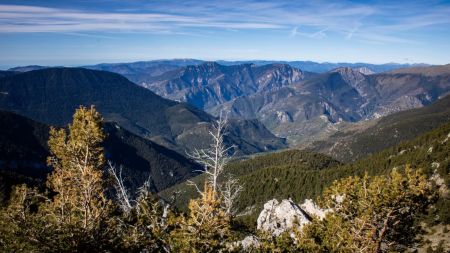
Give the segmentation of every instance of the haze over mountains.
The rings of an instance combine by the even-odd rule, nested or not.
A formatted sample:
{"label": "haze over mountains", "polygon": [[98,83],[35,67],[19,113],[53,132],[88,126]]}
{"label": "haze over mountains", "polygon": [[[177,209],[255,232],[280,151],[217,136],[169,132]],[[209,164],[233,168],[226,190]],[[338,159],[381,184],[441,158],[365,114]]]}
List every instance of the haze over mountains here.
{"label": "haze over mountains", "polygon": [[[358,63],[344,63],[346,62],[337,63],[305,61],[286,61],[264,60],[231,61],[218,60],[217,63],[221,65],[229,66],[233,65],[250,64],[254,64],[259,66],[271,64],[287,64],[293,67],[301,69],[308,72],[323,73],[340,67],[363,68],[367,68],[376,73],[381,72],[389,71],[394,69],[418,66],[430,66],[423,63],[409,64],[388,63],[382,64]],[[199,65],[208,61],[193,59],[174,59],[172,60],[161,60],[143,61],[127,63],[107,63],[85,66],[87,68],[116,72],[124,75],[131,79],[135,82],[140,83],[137,79],[133,79],[133,74],[143,74],[146,72],[150,74],[149,76],[156,76],[158,71],[156,72],[150,71],[155,69],[156,66],[161,66],[174,69],[177,67],[183,67],[191,65]]]}

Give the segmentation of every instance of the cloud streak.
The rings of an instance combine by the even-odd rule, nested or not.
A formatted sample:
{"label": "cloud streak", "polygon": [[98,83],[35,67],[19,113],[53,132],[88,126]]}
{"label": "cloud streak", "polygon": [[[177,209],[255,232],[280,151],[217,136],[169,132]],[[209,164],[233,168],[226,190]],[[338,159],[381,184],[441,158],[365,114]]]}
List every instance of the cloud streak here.
{"label": "cloud streak", "polygon": [[450,25],[450,6],[438,2],[402,4],[374,4],[370,5],[356,4],[345,1],[334,2],[326,1],[312,1],[308,3],[298,3],[294,1],[243,1],[239,0],[221,1],[216,0],[208,1],[169,1],[136,2],[126,8],[102,10],[88,10],[81,8],[55,8],[40,6],[5,4],[0,4],[0,33],[38,33],[43,32],[56,33],[123,32],[137,32],[175,34],[204,33],[211,29],[222,29],[227,31],[244,30],[269,30],[286,31],[286,36],[294,38],[300,36],[312,39],[325,39],[330,34],[335,34],[351,40],[371,41],[377,43],[415,43],[407,34],[421,29],[433,27],[444,29]]}

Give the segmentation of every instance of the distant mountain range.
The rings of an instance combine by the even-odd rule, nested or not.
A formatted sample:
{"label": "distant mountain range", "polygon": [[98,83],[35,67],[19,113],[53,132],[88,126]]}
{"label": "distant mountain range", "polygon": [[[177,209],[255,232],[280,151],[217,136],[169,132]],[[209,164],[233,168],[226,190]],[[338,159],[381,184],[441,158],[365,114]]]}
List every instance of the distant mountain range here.
{"label": "distant mountain range", "polygon": [[[132,81],[139,84],[145,82],[154,77],[162,74],[167,71],[174,70],[180,67],[185,67],[191,65],[199,65],[206,62],[206,61],[194,59],[168,59],[166,60],[159,60],[143,61],[124,63],[103,63],[95,65],[91,65],[79,66],[82,67],[97,70],[102,70],[117,73],[125,76]],[[218,60],[217,63],[228,66],[246,64],[252,64],[260,66],[271,64],[286,64],[302,70],[302,71],[320,73],[326,72],[340,67],[363,68],[375,73],[379,73],[396,69],[421,66],[430,66],[427,64],[406,64],[390,63],[380,64],[358,63],[337,63],[305,61],[286,61],[264,60],[229,61],[228,61]],[[36,70],[49,67],[36,65],[30,65],[11,68],[8,70],[12,71],[23,72],[32,70]]]}
{"label": "distant mountain range", "polygon": [[[347,63],[343,62],[339,63],[304,61],[287,61],[265,60],[226,61],[218,60],[217,63],[228,66],[246,64],[253,64],[261,66],[271,64],[286,64],[303,70],[304,71],[320,73],[326,72],[340,67],[363,68],[367,68],[376,73],[388,71],[395,69],[422,66],[428,66],[430,65],[421,63],[417,64],[409,64],[389,63],[381,64],[359,63]],[[198,65],[206,62],[206,61],[194,59],[173,59],[171,60],[161,60],[143,61],[127,63],[106,63],[95,65],[85,66],[85,67],[94,69],[110,71],[112,72],[121,71],[121,74],[132,74],[143,73],[147,68],[151,68],[157,66],[169,66],[182,67],[192,65]]]}
{"label": "distant mountain range", "polygon": [[257,119],[278,136],[286,137],[293,144],[313,141],[328,131],[335,131],[335,124],[341,122],[354,122],[381,117],[403,110],[424,106],[450,93],[450,65],[401,69],[372,75],[367,68],[356,68],[342,67],[320,74],[305,72],[286,64],[272,64],[260,66],[247,64],[226,66],[211,62],[195,66],[189,66],[170,71],[152,79],[151,83],[140,84],[162,96],[171,99],[189,103],[216,116],[221,111],[227,112],[231,117],[239,119]]}
{"label": "distant mountain range", "polygon": [[[92,69],[110,71],[123,75],[133,82],[139,84],[148,84],[152,82],[154,78],[166,72],[189,66],[200,65],[207,62],[207,61],[192,59],[174,59],[172,60],[162,60],[144,61],[128,63],[108,63],[86,66],[83,67]],[[341,67],[350,67],[355,69],[359,69],[367,71],[366,73],[378,73],[403,68],[422,66],[430,66],[426,64],[402,64],[394,63],[378,64],[356,63],[322,63],[310,61],[269,61],[259,60],[237,61],[226,61],[220,60],[215,62],[223,66],[243,65],[247,64],[260,66],[274,64],[290,65],[291,67],[299,69],[305,72],[323,73]]]}
{"label": "distant mountain range", "polygon": [[30,65],[26,66],[21,66],[15,67],[8,69],[8,71],[15,72],[26,72],[30,71],[43,69],[48,68],[50,68],[50,66],[31,65]]}
{"label": "distant mountain range", "polygon": [[[75,109],[81,105],[95,105],[106,120],[115,122],[124,128],[138,135],[152,140],[162,145],[183,153],[192,149],[208,146],[209,142],[208,130],[215,119],[206,113],[187,104],[180,103],[162,98],[149,90],[138,86],[132,83],[125,78],[115,73],[77,68],[49,68],[36,70],[0,78],[0,109],[12,111],[38,121],[53,125],[64,125],[70,122]],[[286,147],[284,139],[278,138],[271,134],[260,122],[253,120],[231,120],[229,126],[230,133],[226,138],[226,142],[237,145],[238,154],[247,154],[278,149]],[[239,133],[238,137],[232,133]]]}
{"label": "distant mountain range", "polygon": [[[450,65],[426,67],[422,64],[409,65],[395,64],[372,65],[360,63],[318,64],[311,62],[291,62],[255,61],[250,64],[246,61],[240,62],[223,61],[215,62],[206,62],[190,59],[162,60],[143,62],[93,65],[86,68],[105,70],[118,73],[161,96],[175,101],[184,102],[216,116],[221,111],[227,111],[230,117],[240,120],[251,120],[256,119],[276,135],[287,139],[291,145],[303,144],[322,139],[341,128],[335,124],[341,122],[356,122],[385,116],[400,111],[427,105],[450,92]],[[162,144],[175,149],[179,146],[176,142],[191,143],[168,134],[151,133],[152,138]],[[311,72],[309,66],[326,66],[328,71],[320,74]],[[39,65],[12,69],[14,71],[22,71],[41,68]],[[142,131],[134,124],[135,132]],[[3,75],[10,75],[18,72],[8,72]],[[202,113],[197,110],[196,117]],[[148,126],[142,128],[149,130]]]}
{"label": "distant mountain range", "polygon": [[330,71],[337,68],[346,67],[357,69],[366,69],[371,71],[369,72],[378,73],[388,71],[401,68],[418,67],[430,66],[431,65],[421,63],[415,64],[408,64],[390,63],[380,64],[358,63],[344,63],[346,62],[338,63],[321,62],[305,61],[270,61],[257,60],[253,61],[216,61],[219,63],[225,65],[234,65],[241,64],[250,63],[258,65],[277,64],[286,64],[299,69],[309,72],[322,73]]}

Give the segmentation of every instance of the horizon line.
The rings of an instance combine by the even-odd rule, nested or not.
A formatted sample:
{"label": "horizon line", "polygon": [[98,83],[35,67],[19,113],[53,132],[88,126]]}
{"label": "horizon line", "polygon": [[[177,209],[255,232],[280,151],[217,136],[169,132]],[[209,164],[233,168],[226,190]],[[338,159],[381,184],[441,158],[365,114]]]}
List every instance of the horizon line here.
{"label": "horizon line", "polygon": [[407,62],[403,63],[395,62],[391,62],[377,63],[360,61],[356,62],[348,61],[325,61],[303,60],[284,60],[262,59],[253,59],[249,60],[241,59],[230,59],[226,60],[222,59],[212,59],[190,58],[157,58],[159,59],[137,60],[111,61],[106,61],[88,64],[89,63],[81,64],[36,64],[32,63],[28,64],[11,65],[7,64],[3,65],[0,65],[0,69],[5,71],[13,68],[24,67],[36,66],[43,67],[83,67],[99,65],[106,64],[130,64],[144,62],[172,61],[180,61],[185,60],[208,62],[250,62],[283,62],[288,64],[294,62],[308,62],[320,64],[359,64],[382,65],[408,65],[413,66],[417,65],[436,66],[442,66],[450,64],[450,63],[440,64],[435,64],[423,62]]}

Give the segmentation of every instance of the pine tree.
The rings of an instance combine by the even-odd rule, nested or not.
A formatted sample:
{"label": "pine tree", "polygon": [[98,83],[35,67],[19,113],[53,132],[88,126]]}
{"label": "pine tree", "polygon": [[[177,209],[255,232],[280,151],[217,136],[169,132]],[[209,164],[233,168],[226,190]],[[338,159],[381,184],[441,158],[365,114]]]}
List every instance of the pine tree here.
{"label": "pine tree", "polygon": [[102,178],[102,171],[104,163],[104,158],[103,149],[101,145],[105,136],[102,130],[102,119],[99,113],[92,107],[88,109],[82,106],[74,112],[73,121],[69,126],[69,134],[67,134],[65,129],[56,130],[55,127],[51,129],[48,143],[51,151],[51,155],[48,159],[48,165],[53,167],[54,170],[48,179],[48,185],[56,194],[50,207],[52,210],[57,223],[64,224],[69,224],[83,229],[87,231],[96,227],[105,209],[107,202],[104,195],[104,184]]}
{"label": "pine tree", "polygon": [[333,210],[322,220],[316,220],[298,233],[299,245],[319,248],[326,252],[369,252],[374,253],[396,251],[402,250],[413,243],[418,230],[414,223],[415,219],[435,200],[436,195],[430,183],[420,170],[413,170],[407,165],[404,174],[395,169],[387,176],[377,176],[371,177],[367,175],[361,178],[356,176],[337,181],[325,191],[321,201],[322,205]]}
{"label": "pine tree", "polygon": [[25,185],[19,185],[13,188],[9,202],[9,205],[4,209],[0,209],[0,252],[36,252],[39,248],[39,237],[47,228],[43,217],[35,212],[40,202],[47,199],[46,197],[38,193],[37,189],[30,188]]}
{"label": "pine tree", "polygon": [[15,251],[36,252],[68,252],[93,251],[97,252],[108,243],[109,238],[105,239],[108,231],[105,231],[110,203],[105,197],[104,193],[103,172],[104,157],[101,145],[105,136],[102,131],[102,120],[100,114],[93,108],[79,107],[73,117],[73,122],[69,125],[68,130],[51,128],[49,141],[50,155],[48,159],[48,165],[52,167],[54,171],[48,176],[47,185],[50,191],[42,194],[36,190],[23,186],[15,187],[8,207],[0,212],[0,225],[5,228],[0,237],[0,249],[11,252]]}
{"label": "pine tree", "polygon": [[217,252],[226,248],[227,244],[231,241],[232,235],[230,225],[230,217],[226,214],[226,210],[221,207],[221,202],[213,188],[208,182],[205,182],[204,190],[202,196],[198,199],[191,200],[189,204],[189,214],[187,218],[181,216],[178,221],[180,227],[173,232],[174,246],[176,251],[185,252]]}

